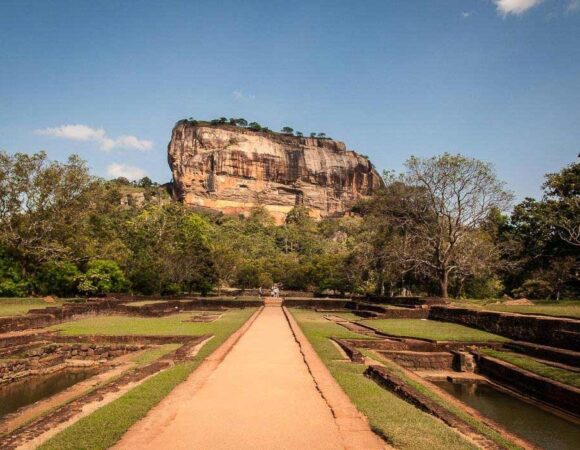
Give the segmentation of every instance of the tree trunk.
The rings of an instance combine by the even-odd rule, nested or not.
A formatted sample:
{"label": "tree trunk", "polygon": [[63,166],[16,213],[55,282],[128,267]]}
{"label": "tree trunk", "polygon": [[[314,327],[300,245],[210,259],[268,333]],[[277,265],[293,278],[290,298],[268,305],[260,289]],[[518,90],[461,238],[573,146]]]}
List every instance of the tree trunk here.
{"label": "tree trunk", "polygon": [[447,297],[448,299],[448,273],[446,269],[440,271],[440,275],[439,279],[440,283],[441,297],[446,299]]}

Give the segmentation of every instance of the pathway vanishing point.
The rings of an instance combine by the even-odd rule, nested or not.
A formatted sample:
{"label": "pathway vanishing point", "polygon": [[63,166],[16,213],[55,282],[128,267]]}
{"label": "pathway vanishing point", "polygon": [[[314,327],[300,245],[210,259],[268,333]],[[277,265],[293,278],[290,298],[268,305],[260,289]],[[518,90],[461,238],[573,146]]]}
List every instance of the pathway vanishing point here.
{"label": "pathway vanishing point", "polygon": [[[383,449],[387,446],[371,432],[367,424],[340,389],[329,373],[320,367],[322,363],[313,353],[312,347],[304,348],[304,338],[291,317],[288,320],[280,304],[266,302],[266,307],[262,308],[253,322],[227,341],[188,378],[127,432],[115,448],[121,449],[274,449]],[[347,410],[350,417],[342,417]]]}

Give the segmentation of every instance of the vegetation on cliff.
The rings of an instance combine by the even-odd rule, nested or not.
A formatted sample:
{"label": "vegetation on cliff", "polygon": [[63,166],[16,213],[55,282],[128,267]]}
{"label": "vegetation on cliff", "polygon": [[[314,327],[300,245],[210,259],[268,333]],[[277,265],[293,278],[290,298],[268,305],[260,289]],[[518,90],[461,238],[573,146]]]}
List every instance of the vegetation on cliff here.
{"label": "vegetation on cliff", "polygon": [[[579,164],[573,164],[546,178],[544,199],[527,199],[515,207],[510,215],[504,214],[510,198],[488,164],[462,156],[446,154],[426,160],[411,158],[405,175],[385,174],[386,188],[356,207],[358,214],[315,222],[304,207],[293,208],[282,226],[276,226],[266,210],[257,206],[247,218],[191,210],[172,201],[147,179],[131,186],[126,180],[107,181],[91,176],[85,163],[74,155],[66,163],[50,162],[43,152],[33,155],[0,153],[0,296],[23,296],[31,294],[52,294],[67,296],[127,290],[143,294],[191,292],[205,293],[228,286],[247,288],[267,287],[278,282],[286,288],[321,292],[446,294],[473,297],[496,297],[504,294],[540,298],[574,297],[578,295],[578,248],[577,233]],[[146,201],[135,203],[122,201],[127,189],[144,193]]]}
{"label": "vegetation on cliff", "polygon": [[[197,126],[222,126],[226,125],[256,131],[260,131],[265,133],[290,135],[291,136],[302,137],[305,135],[300,131],[296,131],[292,128],[288,126],[284,126],[279,133],[277,133],[269,128],[263,126],[257,122],[249,122],[243,118],[229,118],[223,117],[216,119],[209,120],[195,119],[192,117],[182,120],[176,123],[188,123]],[[321,139],[332,139],[323,132],[311,132],[309,135],[310,138]]]}

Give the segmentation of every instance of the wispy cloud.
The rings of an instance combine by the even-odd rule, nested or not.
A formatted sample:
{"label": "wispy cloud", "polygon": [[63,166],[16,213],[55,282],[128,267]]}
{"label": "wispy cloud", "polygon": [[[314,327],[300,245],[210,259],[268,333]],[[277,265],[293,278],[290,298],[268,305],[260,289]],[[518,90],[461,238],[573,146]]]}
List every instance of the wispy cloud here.
{"label": "wispy cloud", "polygon": [[580,0],[569,0],[566,10],[567,13],[571,13],[580,11]]}
{"label": "wispy cloud", "polygon": [[472,16],[473,13],[470,11],[463,11],[461,14],[461,16],[465,19],[466,19]]}
{"label": "wispy cloud", "polygon": [[152,141],[140,139],[132,135],[122,135],[114,139],[107,136],[106,131],[102,128],[93,128],[89,126],[80,124],[74,125],[64,125],[57,127],[51,127],[43,129],[36,129],[34,134],[50,136],[71,140],[82,141],[92,141],[98,144],[101,150],[109,151],[115,148],[123,148],[141,150],[147,150],[151,149],[153,145]]}
{"label": "wispy cloud", "polygon": [[147,174],[145,170],[134,166],[124,165],[126,164],[111,163],[107,168],[107,174],[112,177],[117,178],[121,177],[126,178],[129,180],[137,180],[143,178]]}
{"label": "wispy cloud", "polygon": [[540,4],[544,0],[492,0],[496,6],[499,14],[506,16],[511,14],[516,15],[520,15],[524,13],[530,9]]}
{"label": "wispy cloud", "polygon": [[238,101],[249,100],[253,100],[255,99],[255,95],[251,94],[247,94],[240,90],[234,90],[232,93],[233,98]]}

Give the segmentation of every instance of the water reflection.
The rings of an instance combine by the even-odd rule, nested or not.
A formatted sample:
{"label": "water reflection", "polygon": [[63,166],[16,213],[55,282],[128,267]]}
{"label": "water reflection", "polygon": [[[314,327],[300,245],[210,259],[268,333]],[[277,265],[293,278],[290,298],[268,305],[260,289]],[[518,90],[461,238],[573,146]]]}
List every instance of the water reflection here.
{"label": "water reflection", "polygon": [[0,386],[0,419],[7,414],[16,411],[18,408],[32,404],[38,401],[51,396],[75,384],[88,378],[96,373],[96,369],[93,368],[89,369],[71,369],[42,376],[28,378],[22,381],[5,386]]}
{"label": "water reflection", "polygon": [[575,450],[580,448],[580,426],[542,409],[496,389],[492,386],[485,383],[477,383],[469,382],[453,383],[446,381],[436,381],[435,384],[457,398],[503,426],[508,430],[543,448],[550,450]]}

